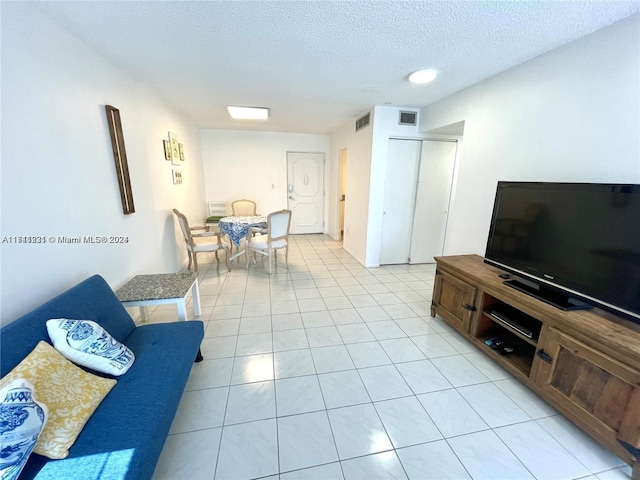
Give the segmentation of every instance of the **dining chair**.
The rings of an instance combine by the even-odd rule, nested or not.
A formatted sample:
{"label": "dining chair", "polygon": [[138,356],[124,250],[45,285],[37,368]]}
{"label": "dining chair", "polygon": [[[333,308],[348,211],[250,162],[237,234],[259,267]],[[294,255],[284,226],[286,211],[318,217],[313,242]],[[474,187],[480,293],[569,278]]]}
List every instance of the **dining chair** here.
{"label": "dining chair", "polygon": [[256,203],[253,201],[245,199],[241,199],[232,202],[231,207],[233,216],[254,216],[258,215],[256,212]]}
{"label": "dining chair", "polygon": [[219,231],[219,227],[218,223],[221,218],[227,216],[228,201],[207,201],[208,213],[209,216],[205,219],[205,226],[210,227],[210,231],[214,232]]}
{"label": "dining chair", "polygon": [[[257,216],[260,214],[256,213],[256,203],[253,201],[245,199],[233,201],[231,205],[232,209],[232,216]],[[258,230],[253,229],[250,233],[252,236],[258,234],[267,234],[266,230]],[[232,243],[230,246],[231,250],[233,250],[234,245]],[[236,249],[239,251],[239,248]]]}
{"label": "dining chair", "polygon": [[[225,263],[229,272],[231,268],[229,261],[229,248],[226,242],[221,241],[221,236],[219,232],[209,232],[207,227],[204,226],[190,227],[186,216],[174,208],[173,212],[177,217],[186,245],[189,260],[188,269],[191,270],[192,261],[194,266],[194,271],[198,272],[197,254],[204,252],[215,252],[215,258],[219,264],[218,250],[223,250],[226,252]],[[191,233],[199,230],[204,232],[200,233]]]}
{"label": "dining chair", "polygon": [[[277,267],[277,258],[276,253],[278,249],[285,249],[285,265],[288,269],[288,238],[290,227],[292,214],[291,210],[281,210],[267,215],[267,231],[266,235],[260,235],[256,236],[248,235],[247,240],[247,262],[246,267],[248,270],[252,252],[255,264],[255,254],[257,253],[268,257],[269,264],[268,266],[270,275],[272,272],[272,256],[274,257]],[[260,232],[260,228],[253,228],[251,231]]]}

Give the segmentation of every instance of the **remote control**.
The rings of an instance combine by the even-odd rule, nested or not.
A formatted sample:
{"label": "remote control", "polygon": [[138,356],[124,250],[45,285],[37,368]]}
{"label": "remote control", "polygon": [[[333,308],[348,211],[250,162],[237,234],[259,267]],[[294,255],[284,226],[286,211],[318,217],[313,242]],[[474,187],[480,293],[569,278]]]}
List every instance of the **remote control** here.
{"label": "remote control", "polygon": [[499,353],[502,355],[507,355],[512,353],[515,351],[513,347],[507,346],[505,346],[499,350]]}

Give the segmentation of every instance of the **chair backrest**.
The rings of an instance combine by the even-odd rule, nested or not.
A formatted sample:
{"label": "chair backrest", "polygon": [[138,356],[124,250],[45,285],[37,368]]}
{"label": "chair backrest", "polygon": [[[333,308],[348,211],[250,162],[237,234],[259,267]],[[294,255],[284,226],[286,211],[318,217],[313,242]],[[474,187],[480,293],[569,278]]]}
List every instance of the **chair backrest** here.
{"label": "chair backrest", "polygon": [[256,203],[253,201],[244,199],[232,201],[232,216],[256,216]]}
{"label": "chair backrest", "polygon": [[268,229],[268,236],[270,240],[275,240],[283,238],[286,239],[289,234],[292,213],[291,210],[282,210],[280,211],[274,212],[268,215],[267,219]]}
{"label": "chair backrest", "polygon": [[174,208],[173,211],[177,218],[184,237],[184,239],[187,245],[193,246],[194,242],[191,233],[188,221],[185,215],[180,212]]}

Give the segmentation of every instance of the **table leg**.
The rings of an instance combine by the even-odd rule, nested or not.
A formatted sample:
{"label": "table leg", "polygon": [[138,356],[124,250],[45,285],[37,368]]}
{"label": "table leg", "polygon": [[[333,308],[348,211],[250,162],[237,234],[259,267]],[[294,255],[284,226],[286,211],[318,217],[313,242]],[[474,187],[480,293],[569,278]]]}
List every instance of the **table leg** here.
{"label": "table leg", "polygon": [[186,303],[184,299],[184,298],[177,301],[178,316],[178,320],[181,321],[185,321],[186,319]]}
{"label": "table leg", "polygon": [[195,316],[200,317],[201,315],[201,309],[199,289],[198,281],[197,278],[191,288],[192,292],[192,297],[194,312]]}
{"label": "table leg", "polygon": [[241,245],[237,245],[239,246],[236,246],[236,254],[233,255],[229,257],[230,262],[239,257],[243,254],[245,253],[245,249],[241,250],[240,251]]}
{"label": "table leg", "polygon": [[148,312],[148,307],[146,306],[140,306],[139,309],[140,311],[141,323],[145,323],[147,322],[149,317]]}

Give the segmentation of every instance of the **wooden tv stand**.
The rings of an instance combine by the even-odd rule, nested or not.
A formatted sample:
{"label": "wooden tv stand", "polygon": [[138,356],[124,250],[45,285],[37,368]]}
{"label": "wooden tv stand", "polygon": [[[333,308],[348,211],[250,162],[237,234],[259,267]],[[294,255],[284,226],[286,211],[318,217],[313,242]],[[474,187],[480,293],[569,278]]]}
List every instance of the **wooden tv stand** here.
{"label": "wooden tv stand", "polygon": [[[483,262],[483,258],[476,255],[436,257],[437,266],[431,311],[432,317],[437,314],[489,356],[551,404],[600,443],[632,466],[632,479],[640,480],[640,325],[634,323],[599,309],[563,311],[506,285],[498,275],[505,272]],[[490,337],[499,337],[516,350],[511,354],[501,355],[484,343]]]}

